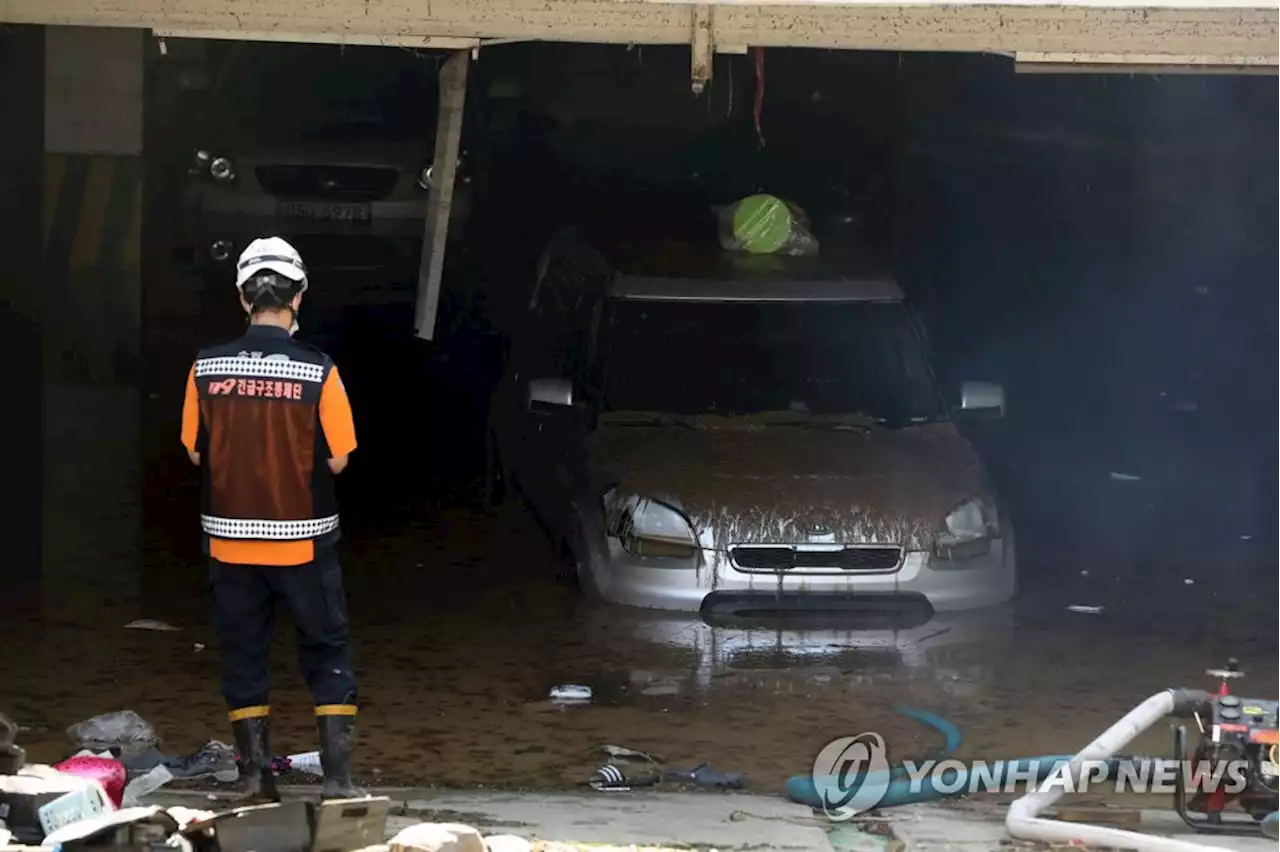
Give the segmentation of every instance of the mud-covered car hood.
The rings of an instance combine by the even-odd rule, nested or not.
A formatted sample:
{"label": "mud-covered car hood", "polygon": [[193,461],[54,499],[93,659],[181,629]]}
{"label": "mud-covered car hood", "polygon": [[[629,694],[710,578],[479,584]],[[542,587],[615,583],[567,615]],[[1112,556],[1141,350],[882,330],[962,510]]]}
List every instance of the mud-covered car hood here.
{"label": "mud-covered car hood", "polygon": [[876,427],[861,429],[831,429],[776,426],[754,429],[708,429],[679,425],[602,425],[591,438],[591,463],[596,481],[616,483],[615,496],[636,495],[670,501],[687,513],[702,544],[720,548],[743,543],[799,543],[811,540],[815,530],[829,531],[837,542],[901,544],[913,550],[930,547],[947,514],[967,499],[977,498],[994,505],[974,450],[951,423],[940,423],[895,430]]}

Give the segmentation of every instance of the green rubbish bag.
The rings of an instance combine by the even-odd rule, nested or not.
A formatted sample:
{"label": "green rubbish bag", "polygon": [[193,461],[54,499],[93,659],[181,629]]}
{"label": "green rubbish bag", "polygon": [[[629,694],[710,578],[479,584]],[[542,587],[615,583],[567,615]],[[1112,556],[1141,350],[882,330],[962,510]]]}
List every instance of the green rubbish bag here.
{"label": "green rubbish bag", "polygon": [[720,242],[723,248],[729,251],[763,255],[805,256],[817,254],[818,244],[811,232],[809,221],[803,210],[797,206],[773,195],[756,194],[717,210]]}

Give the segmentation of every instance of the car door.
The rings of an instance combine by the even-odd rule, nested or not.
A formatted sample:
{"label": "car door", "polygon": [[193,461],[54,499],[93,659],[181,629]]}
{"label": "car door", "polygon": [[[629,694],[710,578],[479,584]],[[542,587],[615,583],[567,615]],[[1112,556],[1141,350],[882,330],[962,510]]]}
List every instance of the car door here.
{"label": "car door", "polygon": [[607,275],[595,254],[582,248],[580,243],[562,238],[546,259],[533,299],[542,335],[541,349],[536,356],[545,366],[541,375],[526,374],[528,380],[543,378],[567,382],[572,389],[573,405],[529,405],[524,454],[528,464],[530,500],[545,523],[560,535],[568,535],[574,526],[573,502],[586,474],[585,445],[596,336]]}

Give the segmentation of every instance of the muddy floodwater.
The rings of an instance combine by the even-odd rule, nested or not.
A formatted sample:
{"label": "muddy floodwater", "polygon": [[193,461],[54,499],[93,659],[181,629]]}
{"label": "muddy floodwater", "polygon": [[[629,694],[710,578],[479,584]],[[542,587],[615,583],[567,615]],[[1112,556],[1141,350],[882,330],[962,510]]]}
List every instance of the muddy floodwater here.
{"label": "muddy floodwater", "polygon": [[[591,604],[548,578],[553,558],[533,524],[518,510],[491,515],[472,509],[436,509],[411,524],[397,521],[350,533],[343,546],[361,689],[360,774],[367,783],[559,789],[581,784],[602,761],[592,747],[611,743],[654,753],[671,765],[745,772],[751,790],[778,791],[787,777],[809,771],[815,754],[832,738],[875,730],[885,735],[895,759],[929,755],[941,745],[936,734],[894,712],[903,705],[942,714],[961,729],[965,757],[1001,757],[1074,751],[1151,692],[1173,685],[1213,687],[1203,670],[1236,655],[1249,673],[1239,692],[1273,697],[1277,690],[1275,601],[1221,600],[1213,590],[1178,581],[1099,592],[1099,599],[1073,601],[1080,589],[1037,587],[1025,590],[1016,606],[897,631],[710,627],[693,618]],[[219,649],[209,621],[201,561],[158,540],[145,544],[148,582],[167,589],[62,607],[46,588],[44,611],[0,624],[1,707],[27,728],[22,737],[34,759],[52,760],[67,754],[66,726],[104,711],[131,708],[156,725],[168,753],[187,753],[211,738],[229,739],[219,691]],[[276,747],[280,754],[313,749],[309,698],[298,673],[286,619],[281,622],[274,656]],[[591,704],[566,707],[548,702],[548,689],[559,683],[584,684],[595,692]],[[1161,729],[1135,744],[1135,753],[1168,753],[1168,731]],[[162,619],[177,631],[125,629],[133,618]],[[1072,603],[1106,605],[1100,614],[1070,612]]]}

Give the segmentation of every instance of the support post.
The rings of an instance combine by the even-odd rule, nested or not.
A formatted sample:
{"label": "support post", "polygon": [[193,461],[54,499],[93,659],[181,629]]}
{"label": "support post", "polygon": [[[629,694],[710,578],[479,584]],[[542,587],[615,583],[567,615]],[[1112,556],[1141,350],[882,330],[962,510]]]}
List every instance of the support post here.
{"label": "support post", "polygon": [[706,85],[712,78],[714,65],[715,45],[714,30],[714,7],[707,5],[694,5],[692,12],[691,65],[691,85],[694,95],[700,95],[704,90]]}
{"label": "support post", "polygon": [[452,206],[463,122],[470,50],[458,50],[453,52],[441,67],[439,85],[440,92],[432,177],[417,286],[417,299],[415,307],[415,331],[418,338],[432,340],[434,335]]}
{"label": "support post", "polygon": [[[5,274],[0,286],[5,309],[0,312],[0,341],[4,346],[6,369],[6,403],[15,415],[10,418],[9,446],[21,448],[8,459],[4,479],[5,507],[0,522],[6,553],[0,565],[0,622],[18,624],[40,612],[43,499],[43,406],[41,336],[44,315],[43,246],[41,242],[42,207],[45,27],[34,25],[0,26],[0,128],[0,199],[0,256],[5,257]],[[21,677],[21,669],[10,676]]]}
{"label": "support post", "polygon": [[146,32],[142,29],[49,26],[45,28],[44,111],[44,313],[59,320],[42,324],[44,469],[43,508],[43,604],[49,618],[94,622],[107,609],[127,621],[138,608],[141,588],[142,477],[141,464],[141,242],[144,177],[143,127]]}

